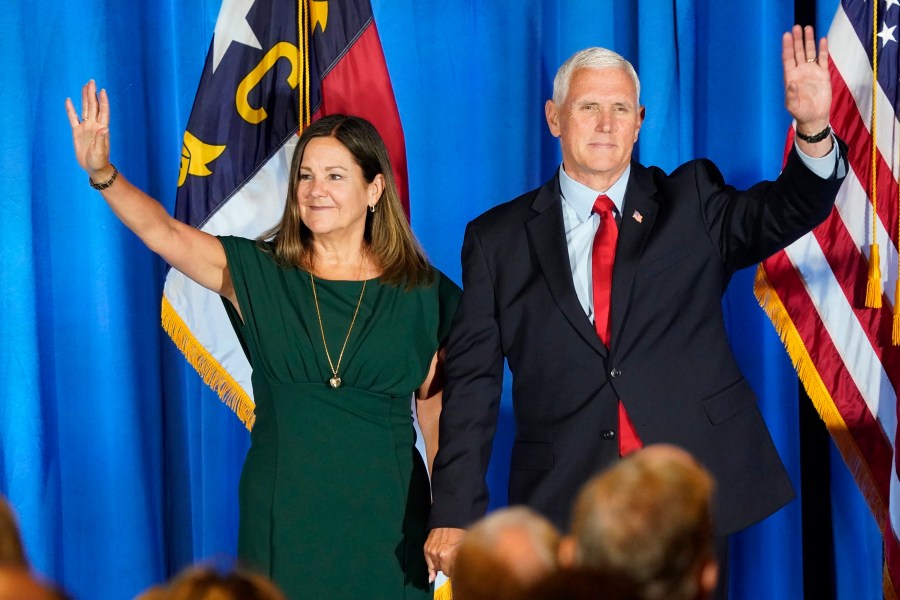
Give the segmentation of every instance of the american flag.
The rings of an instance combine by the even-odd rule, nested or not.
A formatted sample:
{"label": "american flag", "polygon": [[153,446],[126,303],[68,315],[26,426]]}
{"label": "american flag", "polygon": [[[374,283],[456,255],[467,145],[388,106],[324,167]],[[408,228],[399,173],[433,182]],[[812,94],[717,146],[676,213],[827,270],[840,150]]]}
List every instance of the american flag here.
{"label": "american flag", "polygon": [[[849,171],[830,217],[815,230],[763,263],[757,271],[756,295],[783,339],[801,380],[860,487],[884,536],[884,589],[886,598],[896,598],[895,582],[900,581],[900,485],[897,474],[897,390],[900,385],[900,348],[892,344],[892,307],[896,304],[898,221],[898,95],[898,52],[900,0],[841,0],[828,34],[833,98],[831,123],[835,133],[849,144]],[[867,308],[865,298],[873,242],[880,250],[881,308]],[[877,55],[877,68],[873,68],[873,54]]]}
{"label": "american flag", "polygon": [[[401,197],[407,202],[406,152],[399,116],[369,0],[223,0],[184,139],[175,214],[178,219],[214,235],[235,235],[253,239],[279,222],[284,206],[290,161],[300,126],[327,114],[346,113],[362,116],[374,124],[386,141]],[[251,367],[228,320],[220,298],[173,269],[167,274],[162,305],[163,326],[201,376],[237,414],[248,427],[252,427],[254,406],[250,381]]]}

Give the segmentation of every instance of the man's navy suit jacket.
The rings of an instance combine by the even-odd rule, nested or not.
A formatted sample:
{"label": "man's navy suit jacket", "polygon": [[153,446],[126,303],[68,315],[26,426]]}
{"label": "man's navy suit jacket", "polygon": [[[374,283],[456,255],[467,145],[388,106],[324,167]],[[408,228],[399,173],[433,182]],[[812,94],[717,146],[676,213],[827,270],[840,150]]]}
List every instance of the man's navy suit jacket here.
{"label": "man's navy suit jacket", "polygon": [[831,211],[841,179],[821,179],[806,168],[793,149],[779,178],[742,192],[724,184],[719,170],[707,160],[691,161],[670,174],[632,162],[621,218],[611,294],[611,345],[607,352],[575,295],[565,239],[558,177],[517,199],[491,209],[468,225],[462,251],[464,290],[447,346],[445,390],[429,527],[466,527],[484,514],[489,500],[485,479],[497,418],[505,357],[511,370],[516,431],[510,467],[509,504],[529,504],[565,530],[577,491],[593,475],[618,458],[617,403],[621,398],[643,444],[670,442],[688,450],[713,473],[716,481],[715,515],[718,534],[735,532],[775,512],[793,497],[792,487],[756,404],[754,393],[740,372],[731,351],[720,301],[732,274],[777,252],[824,220]]}

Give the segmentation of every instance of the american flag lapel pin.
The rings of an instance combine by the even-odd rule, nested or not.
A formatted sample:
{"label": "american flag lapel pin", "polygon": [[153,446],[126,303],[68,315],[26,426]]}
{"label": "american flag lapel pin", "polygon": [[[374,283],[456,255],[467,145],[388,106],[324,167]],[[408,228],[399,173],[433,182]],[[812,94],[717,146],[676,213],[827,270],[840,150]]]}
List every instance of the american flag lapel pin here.
{"label": "american flag lapel pin", "polygon": [[642,223],[643,219],[643,215],[637,210],[636,209],[633,213],[632,218],[638,223]]}

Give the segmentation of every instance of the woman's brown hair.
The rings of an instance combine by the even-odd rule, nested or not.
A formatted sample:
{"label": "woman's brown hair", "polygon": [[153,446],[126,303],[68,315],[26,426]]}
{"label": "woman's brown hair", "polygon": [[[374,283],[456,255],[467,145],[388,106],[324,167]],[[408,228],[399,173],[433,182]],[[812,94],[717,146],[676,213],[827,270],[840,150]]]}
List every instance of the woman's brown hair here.
{"label": "woman's brown hair", "polygon": [[305,149],[310,140],[320,137],[334,137],[348,150],[362,170],[365,180],[370,184],[380,173],[384,179],[384,190],[374,212],[367,212],[364,239],[370,253],[381,271],[380,281],[395,286],[403,285],[407,289],[432,283],[433,271],[422,249],[414,236],[401,204],[386,147],[381,137],[373,125],[360,117],[336,114],[324,117],[309,125],[301,134],[292,160],[285,209],[280,223],[259,238],[260,242],[271,239],[276,259],[282,264],[311,270],[313,265],[312,233],[302,221],[296,196],[299,171]]}

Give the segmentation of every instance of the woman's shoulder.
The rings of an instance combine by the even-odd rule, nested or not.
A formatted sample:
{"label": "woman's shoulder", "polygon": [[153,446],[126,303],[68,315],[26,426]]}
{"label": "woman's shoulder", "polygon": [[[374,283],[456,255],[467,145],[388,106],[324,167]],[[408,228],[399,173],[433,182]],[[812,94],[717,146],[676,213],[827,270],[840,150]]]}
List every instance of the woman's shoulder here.
{"label": "woman's shoulder", "polygon": [[438,268],[431,266],[431,277],[428,283],[418,286],[418,288],[436,300],[441,307],[451,306],[455,307],[458,302],[462,292],[461,288],[449,277]]}
{"label": "woman's shoulder", "polygon": [[437,285],[439,289],[439,293],[443,296],[453,296],[457,297],[461,294],[462,290],[453,280],[440,270],[432,266],[432,270],[434,275],[434,281]]}
{"label": "woman's shoulder", "polygon": [[271,242],[252,239],[236,236],[217,236],[222,244],[225,251],[229,267],[233,274],[238,271],[248,273],[252,272],[262,274],[270,271],[274,273],[281,270]]}

